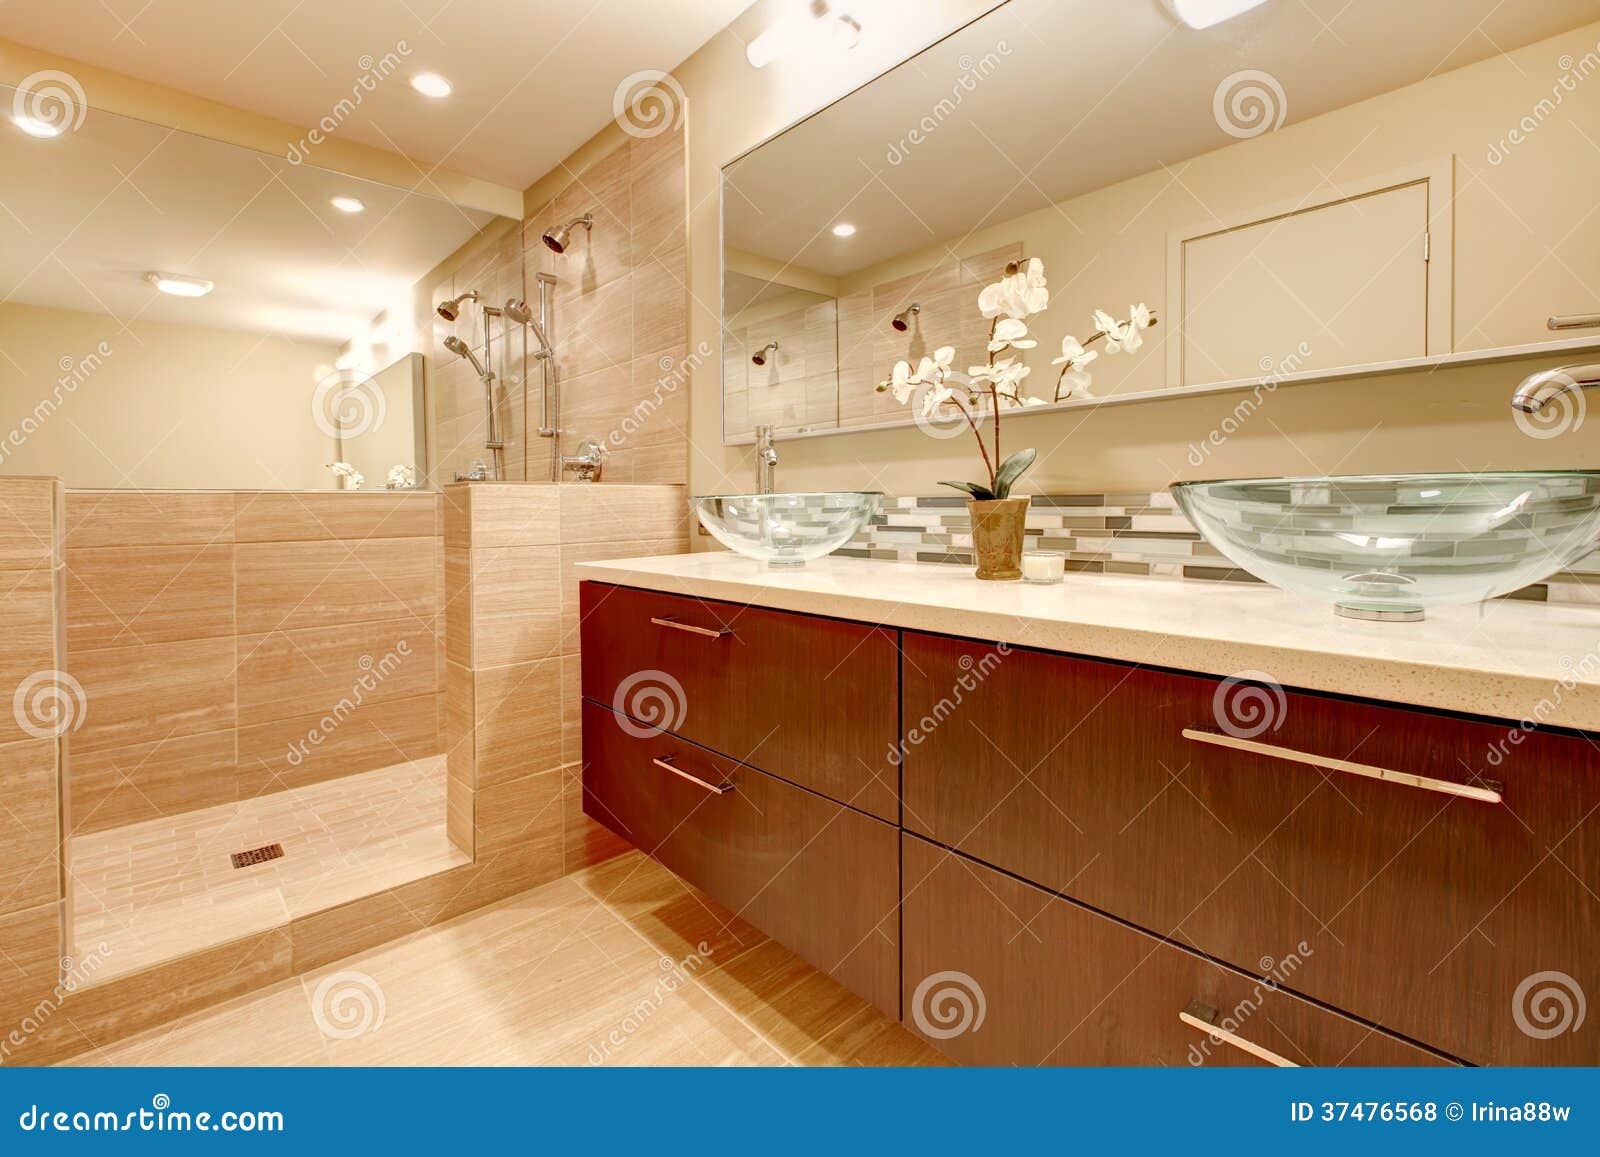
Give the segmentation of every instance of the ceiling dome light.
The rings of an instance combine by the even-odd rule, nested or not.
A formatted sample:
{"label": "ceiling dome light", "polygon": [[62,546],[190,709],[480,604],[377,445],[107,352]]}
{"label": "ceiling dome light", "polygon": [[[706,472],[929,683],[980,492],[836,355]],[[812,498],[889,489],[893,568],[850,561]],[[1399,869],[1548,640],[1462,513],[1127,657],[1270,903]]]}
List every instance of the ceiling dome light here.
{"label": "ceiling dome light", "polygon": [[857,228],[852,224],[844,222],[840,222],[832,227],[832,233],[835,237],[844,238],[851,237],[857,232]]}
{"label": "ceiling dome light", "polygon": [[41,139],[50,139],[61,135],[63,131],[62,126],[37,118],[25,115],[17,115],[12,118],[15,125],[24,132],[33,137]]}
{"label": "ceiling dome light", "polygon": [[365,209],[365,205],[360,199],[350,196],[338,195],[330,198],[330,204],[336,209],[344,213],[353,214],[362,213]]}
{"label": "ceiling dome light", "polygon": [[747,60],[754,68],[764,68],[782,55],[811,49],[829,42],[837,49],[852,49],[860,39],[862,27],[859,21],[848,14],[834,12],[826,0],[811,0],[805,11],[792,10],[753,39],[746,47]]}
{"label": "ceiling dome light", "polygon": [[180,297],[197,298],[209,294],[213,288],[213,283],[207,280],[180,275],[152,271],[146,275],[146,280],[162,293]]}
{"label": "ceiling dome light", "polygon": [[424,72],[413,75],[410,79],[411,86],[422,95],[435,99],[441,99],[450,95],[453,90],[451,83],[438,73]]}
{"label": "ceiling dome light", "polygon": [[1204,29],[1234,18],[1262,4],[1266,0],[1166,0],[1167,6],[1177,18],[1191,29]]}

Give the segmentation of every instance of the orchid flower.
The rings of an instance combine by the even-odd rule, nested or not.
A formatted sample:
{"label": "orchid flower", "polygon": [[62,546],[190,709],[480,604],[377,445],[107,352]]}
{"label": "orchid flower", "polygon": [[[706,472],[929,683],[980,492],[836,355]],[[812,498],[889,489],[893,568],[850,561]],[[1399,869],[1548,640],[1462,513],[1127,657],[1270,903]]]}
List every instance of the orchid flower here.
{"label": "orchid flower", "polygon": [[1049,299],[1047,284],[1041,260],[1033,258],[1015,272],[1007,274],[998,282],[990,285],[981,291],[978,302],[980,311],[986,319],[1003,318],[1020,320],[1047,308]]}
{"label": "orchid flower", "polygon": [[1027,336],[1028,332],[1027,326],[1022,320],[1008,317],[998,320],[994,328],[992,336],[986,347],[991,354],[1010,347],[1020,350],[1035,348],[1037,341]]}
{"label": "orchid flower", "polygon": [[890,379],[881,382],[876,386],[877,392],[892,391],[897,401],[903,405],[907,403],[917,382],[913,379],[912,368],[908,361],[901,360],[896,362],[892,369]]}
{"label": "orchid flower", "polygon": [[337,478],[344,479],[346,490],[359,490],[365,482],[364,476],[350,463],[340,461],[327,464],[328,468],[332,470]]}

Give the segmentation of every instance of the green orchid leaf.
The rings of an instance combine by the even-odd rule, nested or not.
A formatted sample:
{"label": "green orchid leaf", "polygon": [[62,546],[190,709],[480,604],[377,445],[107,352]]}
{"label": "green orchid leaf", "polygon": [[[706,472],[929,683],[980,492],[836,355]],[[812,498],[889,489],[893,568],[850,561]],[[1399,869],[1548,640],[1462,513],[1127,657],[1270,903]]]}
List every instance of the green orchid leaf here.
{"label": "green orchid leaf", "polygon": [[1009,497],[1010,491],[1016,480],[1029,468],[1033,465],[1037,455],[1036,449],[1030,448],[1015,452],[1004,460],[996,472],[995,484],[993,489],[996,497],[1001,498]]}
{"label": "green orchid leaf", "polygon": [[968,493],[974,500],[992,500],[997,496],[988,488],[978,484],[954,481],[943,481],[938,483]]}

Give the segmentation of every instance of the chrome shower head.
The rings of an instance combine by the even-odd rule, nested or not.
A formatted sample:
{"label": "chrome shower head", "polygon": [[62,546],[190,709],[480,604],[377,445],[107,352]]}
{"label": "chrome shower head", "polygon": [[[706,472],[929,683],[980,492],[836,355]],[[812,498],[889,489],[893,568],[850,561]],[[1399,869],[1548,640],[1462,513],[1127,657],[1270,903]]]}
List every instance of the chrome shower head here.
{"label": "chrome shower head", "polygon": [[545,358],[551,356],[550,344],[542,324],[524,300],[519,298],[512,298],[505,303],[500,312],[513,323],[530,327],[539,343],[540,349],[531,354],[537,358]]}
{"label": "chrome shower head", "polygon": [[891,321],[892,328],[899,333],[909,331],[911,318],[921,313],[920,304],[913,302],[908,308],[895,315]]}
{"label": "chrome shower head", "polygon": [[553,251],[558,254],[564,253],[569,243],[571,232],[574,228],[581,226],[587,230],[592,231],[593,217],[592,211],[563,224],[546,230],[542,236],[544,243]]}
{"label": "chrome shower head", "polygon": [[776,352],[779,348],[779,343],[776,341],[772,341],[751,357],[752,362],[757,366],[762,366],[766,365],[769,355]]}
{"label": "chrome shower head", "polygon": [[482,364],[467,345],[458,337],[454,335],[446,337],[443,344],[447,350],[469,361],[480,378],[486,378],[490,376]]}
{"label": "chrome shower head", "polygon": [[461,304],[469,301],[475,303],[479,301],[479,293],[475,290],[470,290],[439,304],[436,308],[438,315],[445,320],[453,322],[459,318]]}

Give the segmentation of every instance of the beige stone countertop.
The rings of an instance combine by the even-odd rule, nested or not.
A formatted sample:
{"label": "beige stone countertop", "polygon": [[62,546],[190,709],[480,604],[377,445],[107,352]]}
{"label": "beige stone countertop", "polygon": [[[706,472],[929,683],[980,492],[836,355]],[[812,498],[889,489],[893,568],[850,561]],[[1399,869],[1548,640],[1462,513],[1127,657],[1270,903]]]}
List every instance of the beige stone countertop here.
{"label": "beige stone countertop", "polygon": [[1224,676],[1250,671],[1283,685],[1387,701],[1600,732],[1600,608],[1503,600],[1433,612],[1421,623],[1378,623],[1339,618],[1330,606],[1251,584],[1070,574],[1060,586],[978,581],[966,566],[829,557],[796,569],[776,570],[725,551],[578,563],[578,578],[623,585]]}

